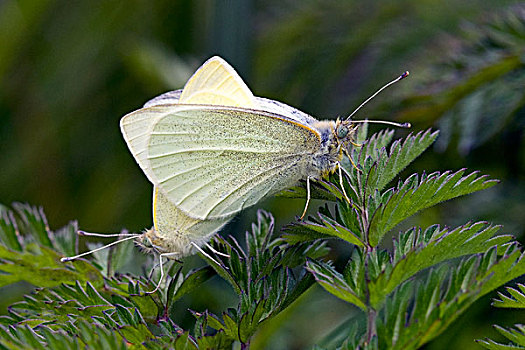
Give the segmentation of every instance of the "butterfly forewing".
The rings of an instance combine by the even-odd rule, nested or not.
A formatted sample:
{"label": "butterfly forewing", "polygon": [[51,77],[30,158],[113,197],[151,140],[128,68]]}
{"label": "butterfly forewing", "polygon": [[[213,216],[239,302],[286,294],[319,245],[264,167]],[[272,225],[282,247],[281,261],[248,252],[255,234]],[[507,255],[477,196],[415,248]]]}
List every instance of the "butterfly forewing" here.
{"label": "butterfly forewing", "polygon": [[164,115],[156,121],[151,132],[148,147],[148,168],[153,176],[153,182],[170,201],[191,216],[200,219],[218,218],[231,215],[256,203],[267,195],[270,195],[292,186],[302,179],[312,159],[312,154],[319,150],[320,144],[319,135],[313,130],[299,124],[262,112],[258,112],[246,109],[180,105],[151,107],[157,112]]}
{"label": "butterfly forewing", "polygon": [[148,151],[147,149],[153,127],[157,121],[164,115],[155,109],[142,109],[129,114],[122,118],[120,122],[121,131],[127,144],[135,159],[149,180],[154,183],[154,176],[149,167],[149,163],[147,159]]}

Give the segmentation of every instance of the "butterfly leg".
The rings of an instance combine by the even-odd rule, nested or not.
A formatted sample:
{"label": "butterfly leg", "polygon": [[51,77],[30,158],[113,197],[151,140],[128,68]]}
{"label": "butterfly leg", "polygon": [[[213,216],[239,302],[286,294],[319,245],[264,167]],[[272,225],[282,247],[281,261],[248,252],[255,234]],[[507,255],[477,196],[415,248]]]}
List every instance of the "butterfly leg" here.
{"label": "butterfly leg", "polygon": [[344,197],[349,204],[350,202],[350,200],[346,193],[344,186],[343,181],[342,167],[340,163],[338,166],[338,172],[340,180],[340,184]]}
{"label": "butterfly leg", "polygon": [[152,294],[156,292],[159,289],[162,282],[164,278],[163,260],[161,259],[164,257],[168,257],[172,255],[179,255],[179,253],[177,252],[171,252],[169,253],[163,253],[159,254],[159,264],[161,273],[159,281],[157,285],[154,290],[144,293],[147,294]]}
{"label": "butterfly leg", "polygon": [[206,243],[205,242],[206,247],[210,249],[214,254],[228,258],[230,258],[230,256],[229,255],[218,251],[213,248],[210,244]]}
{"label": "butterfly leg", "polygon": [[310,176],[308,176],[306,180],[307,198],[304,210],[300,218],[300,220],[302,220],[306,214],[307,210],[310,200]]}
{"label": "butterfly leg", "polygon": [[362,171],[354,162],[348,151],[345,148],[344,151],[347,156],[349,160],[353,166],[358,172],[362,172]]}
{"label": "butterfly leg", "polygon": [[[350,174],[345,168],[340,165],[339,164],[340,169],[345,173],[349,180],[350,178],[351,180],[351,176]],[[354,186],[348,181],[348,184],[353,191],[356,195],[357,197],[358,195],[358,193]]]}
{"label": "butterfly leg", "polygon": [[148,279],[152,279],[153,275],[153,274],[155,270],[160,264],[161,263],[155,263],[152,268],[149,274],[148,275]]}
{"label": "butterfly leg", "polygon": [[198,251],[209,259],[216,263],[217,265],[222,266],[220,263],[208,254],[199,246],[193,242],[190,242],[190,244],[194,246]]}

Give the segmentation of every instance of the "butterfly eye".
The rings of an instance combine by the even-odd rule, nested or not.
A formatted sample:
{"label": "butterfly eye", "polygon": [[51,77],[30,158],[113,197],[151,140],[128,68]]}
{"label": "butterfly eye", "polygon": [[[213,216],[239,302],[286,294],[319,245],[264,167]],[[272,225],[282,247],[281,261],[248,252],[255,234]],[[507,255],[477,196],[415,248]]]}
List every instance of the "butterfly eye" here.
{"label": "butterfly eye", "polygon": [[343,139],[348,135],[349,131],[348,127],[347,127],[344,125],[339,125],[336,130],[336,134],[338,139]]}
{"label": "butterfly eye", "polygon": [[151,241],[148,237],[145,236],[142,240],[142,242],[140,243],[142,243],[144,247],[148,248],[152,248],[153,246],[152,242]]}

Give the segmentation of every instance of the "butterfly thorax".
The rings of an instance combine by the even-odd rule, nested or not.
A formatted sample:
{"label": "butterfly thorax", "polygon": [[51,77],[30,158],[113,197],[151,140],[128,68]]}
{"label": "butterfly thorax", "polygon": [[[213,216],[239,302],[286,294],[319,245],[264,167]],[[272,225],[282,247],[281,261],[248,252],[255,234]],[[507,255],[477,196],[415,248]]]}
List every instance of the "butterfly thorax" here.
{"label": "butterfly thorax", "polygon": [[318,152],[312,157],[312,169],[309,171],[309,175],[315,178],[323,177],[336,171],[343,156],[343,151],[348,151],[355,137],[355,132],[356,128],[352,126],[349,121],[321,121],[312,125],[319,132],[321,141],[321,145]]}

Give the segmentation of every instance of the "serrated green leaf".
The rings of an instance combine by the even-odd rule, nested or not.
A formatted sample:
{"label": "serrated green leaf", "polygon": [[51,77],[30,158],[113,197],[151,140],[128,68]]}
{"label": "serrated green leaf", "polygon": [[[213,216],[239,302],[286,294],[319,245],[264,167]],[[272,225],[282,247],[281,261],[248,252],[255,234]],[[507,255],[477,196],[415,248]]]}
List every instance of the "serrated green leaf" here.
{"label": "serrated green leaf", "polygon": [[43,211],[42,207],[31,206],[27,204],[17,203],[13,203],[13,207],[19,216],[21,223],[21,231],[31,235],[41,245],[50,248],[54,247],[51,240],[51,233],[47,221],[47,219]]}
{"label": "serrated green leaf", "polygon": [[196,345],[192,340],[188,332],[185,332],[177,338],[174,345],[174,349],[177,350],[196,350],[198,349]]}
{"label": "serrated green leaf", "polygon": [[366,305],[355,292],[351,288],[345,280],[343,276],[337,272],[334,268],[324,263],[311,261],[308,261],[307,268],[313,275],[318,283],[327,291],[337,297],[345,301],[355,305],[363,310],[366,310]]}
{"label": "serrated green leaf", "polygon": [[205,315],[209,326],[217,330],[221,330],[225,329],[226,326],[220,321],[218,317],[213,314],[209,313],[208,313]]}
{"label": "serrated green leaf", "polygon": [[380,158],[381,150],[387,147],[391,142],[394,134],[394,130],[389,129],[385,129],[373,135],[368,139],[363,139],[362,143],[364,144],[361,150],[360,159],[364,159],[370,156],[373,160],[377,160]]}
{"label": "serrated green leaf", "polygon": [[[230,257],[228,261],[230,268],[222,263],[218,265],[216,260],[211,259],[211,257],[205,255],[199,252],[199,256],[203,259],[208,262],[209,266],[211,266],[217,273],[220,276],[229,283],[234,289],[237,294],[241,293],[241,288],[237,282],[232,276],[230,270],[232,265],[236,266],[237,271],[241,265],[240,259],[238,255],[235,251],[230,248],[229,253]],[[217,241],[221,242],[221,245],[230,245],[220,238],[216,238],[216,242]]]}
{"label": "serrated green leaf", "polygon": [[239,341],[239,334],[237,324],[237,322],[232,319],[228,313],[224,312],[222,315],[222,317],[224,324],[224,328],[223,328],[226,334],[231,338]]}
{"label": "serrated green leaf", "polygon": [[383,236],[390,230],[402,221],[421,210],[450,199],[491,187],[496,183],[494,180],[487,180],[487,176],[480,176],[475,172],[465,176],[462,176],[465,170],[461,170],[455,173],[446,172],[442,174],[436,172],[427,176],[423,174],[419,182],[416,175],[413,175],[397,188],[391,196],[386,204],[380,206],[374,213],[370,221],[369,232],[369,241],[372,246],[377,246]]}
{"label": "serrated green leaf", "polygon": [[[496,247],[491,248],[488,252],[462,260],[458,267],[452,270],[445,265],[436,270],[432,270],[427,281],[423,283],[412,280],[405,281],[404,287],[416,290],[414,308],[409,303],[406,307],[398,308],[389,306],[396,298],[396,292],[386,300],[384,311],[388,313],[378,320],[378,333],[380,337],[380,348],[396,349],[417,348],[436,337],[447,328],[449,324],[459,317],[472,303],[490,291],[524,273],[525,268],[522,260],[523,254],[512,246],[508,246],[506,253],[497,260]],[[388,330],[395,328],[394,322],[401,316],[403,320],[403,327],[399,328],[399,333],[394,340]]]}
{"label": "serrated green leaf", "polygon": [[[73,269],[68,269],[67,266],[59,262],[60,255],[53,251],[45,247],[38,248],[40,254],[35,254],[27,252],[21,252],[9,251],[5,246],[0,246],[0,258],[4,261],[0,266],[0,270],[6,273],[0,275],[0,286],[4,286],[13,283],[24,280],[38,286],[49,287],[58,285],[62,283],[70,283],[78,280],[85,281],[89,280],[98,285],[102,284],[103,278],[99,271],[90,265],[80,262],[74,265],[81,268]],[[33,249],[37,249],[36,245],[30,245],[26,248]]]}
{"label": "serrated green leaf", "polygon": [[[483,295],[516,278],[524,274],[525,274],[525,259],[523,253],[513,245],[507,247],[507,251],[498,261],[494,261],[490,264],[487,264],[487,269],[482,271],[484,272],[482,288],[480,293]],[[491,255],[488,254],[484,255],[484,259],[490,259]]]}
{"label": "serrated green leaf", "polygon": [[[387,156],[386,150],[378,151],[380,147],[375,150],[380,153],[373,159],[377,159],[377,163],[371,168],[368,174],[367,181],[368,193],[377,190],[381,190],[393,179],[408,165],[422,153],[434,142],[438,135],[437,131],[432,133],[428,130],[414,135],[407,136],[404,141],[398,140],[393,143]],[[376,147],[382,146],[380,145],[373,145]]]}
{"label": "serrated green leaf", "polygon": [[171,297],[170,302],[173,303],[179,299],[186,294],[190,293],[198,287],[203,283],[215,275],[213,268],[209,266],[204,267],[190,271],[185,277],[182,283],[176,290],[173,296]]}
{"label": "serrated green leaf", "polygon": [[361,247],[365,246],[364,242],[360,239],[359,234],[353,232],[348,229],[329,217],[319,213],[319,217],[325,228],[330,228],[326,231],[324,233],[332,235],[350,243]]}
{"label": "serrated green leaf", "polygon": [[[313,199],[328,201],[333,202],[337,201],[337,199],[341,199],[343,195],[341,191],[338,187],[333,184],[322,179],[310,182],[310,198]],[[296,186],[278,193],[276,196],[286,198],[302,199],[302,200],[306,201],[307,196],[306,183],[304,182],[302,186]]]}
{"label": "serrated green leaf", "polygon": [[377,279],[370,281],[369,288],[371,305],[376,308],[381,304],[385,297],[389,294],[400,284],[420,271],[444,261],[462,256],[486,252],[490,247],[503,245],[511,240],[512,236],[495,236],[500,226],[493,226],[483,222],[461,226],[453,230],[446,229],[440,230],[438,226],[433,226],[423,233],[419,231],[411,230],[400,236],[394,246],[394,250],[396,253],[392,268],[381,272]]}
{"label": "serrated green leaf", "polygon": [[288,243],[293,244],[301,242],[307,242],[319,239],[334,238],[338,238],[355,245],[362,247],[365,245],[358,234],[352,231],[329,216],[319,212],[316,222],[310,221],[306,221],[298,223],[293,223],[284,227],[285,233],[283,237]]}
{"label": "serrated green leaf", "polygon": [[135,325],[126,325],[119,327],[118,331],[129,343],[137,345],[141,344],[146,341],[155,337],[147,327],[143,324],[137,324]]}
{"label": "serrated green leaf", "polygon": [[480,340],[476,340],[479,344],[488,349],[495,350],[525,349],[525,326],[521,325],[515,325],[515,329],[509,328],[504,328],[499,326],[495,326],[496,330],[501,334],[512,342],[511,344],[503,344],[495,342],[490,339]]}
{"label": "serrated green leaf", "polygon": [[9,249],[20,252],[23,250],[20,235],[14,214],[14,213],[3,206],[0,206],[0,242],[4,245]]}
{"label": "serrated green leaf", "polygon": [[276,313],[282,311],[286,308],[293,302],[296,300],[310,288],[315,282],[314,276],[310,274],[306,274],[296,282],[292,290],[283,298],[279,299],[279,307]]}
{"label": "serrated green leaf", "polygon": [[285,241],[291,245],[304,242],[309,242],[314,241],[320,239],[330,239],[335,236],[324,233],[318,231],[326,229],[322,227],[309,227],[309,225],[314,225],[319,226],[318,224],[307,221],[304,223],[293,223],[286,225],[283,229],[285,233],[282,236]]}
{"label": "serrated green leaf", "polygon": [[487,340],[477,340],[476,342],[485,348],[491,350],[508,350],[525,349],[525,347],[523,346],[518,346],[511,344],[503,344],[495,342],[494,341],[490,339],[485,339]]}
{"label": "serrated green leaf", "polygon": [[47,327],[39,327],[39,332],[45,339],[46,347],[50,349],[62,350],[77,349],[81,349],[76,339],[71,339],[65,334],[58,332],[53,331]]}
{"label": "serrated green leaf", "polygon": [[493,301],[492,305],[496,307],[503,308],[525,308],[525,285],[518,283],[517,285],[519,290],[509,287],[505,288],[510,295],[510,297],[502,293],[498,293],[500,300],[496,299]]}
{"label": "serrated green leaf", "polygon": [[274,226],[274,219],[272,215],[262,210],[257,210],[257,222],[252,224],[252,228],[251,232],[246,231],[247,256],[254,256],[259,257],[261,252],[266,248],[270,240],[270,238],[273,234]]}
{"label": "serrated green leaf", "polygon": [[125,307],[121,305],[117,304],[115,305],[116,309],[118,318],[119,317],[121,325],[122,324],[136,326],[135,322],[134,321],[133,314]]}
{"label": "serrated green leaf", "polygon": [[123,350],[127,348],[126,343],[119,334],[111,329],[105,329],[99,326],[94,325],[84,321],[76,323],[74,335],[78,336],[87,347],[90,348],[119,349]]}
{"label": "serrated green leaf", "polygon": [[238,338],[241,343],[245,343],[249,341],[250,336],[254,333],[254,329],[258,323],[258,321],[252,324],[252,320],[248,313],[244,313],[238,322]]}

